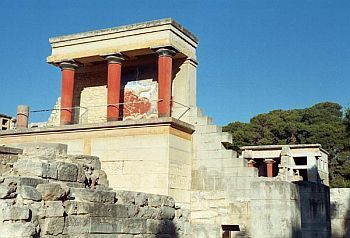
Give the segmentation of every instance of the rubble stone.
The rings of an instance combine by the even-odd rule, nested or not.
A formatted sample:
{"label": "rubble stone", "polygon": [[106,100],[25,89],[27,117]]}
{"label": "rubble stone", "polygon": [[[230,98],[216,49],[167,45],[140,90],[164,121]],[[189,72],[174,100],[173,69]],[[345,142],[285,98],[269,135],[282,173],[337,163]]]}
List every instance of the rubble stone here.
{"label": "rubble stone", "polygon": [[22,185],[21,187],[20,185],[19,194],[21,195],[23,199],[27,199],[35,201],[40,201],[42,198],[41,194],[36,188],[29,186]]}
{"label": "rubble stone", "polygon": [[66,190],[62,188],[63,187],[59,184],[55,183],[49,183],[47,184],[40,184],[37,186],[37,190],[41,193],[42,197],[43,200],[48,201],[52,201],[63,200],[67,195],[68,194]]}

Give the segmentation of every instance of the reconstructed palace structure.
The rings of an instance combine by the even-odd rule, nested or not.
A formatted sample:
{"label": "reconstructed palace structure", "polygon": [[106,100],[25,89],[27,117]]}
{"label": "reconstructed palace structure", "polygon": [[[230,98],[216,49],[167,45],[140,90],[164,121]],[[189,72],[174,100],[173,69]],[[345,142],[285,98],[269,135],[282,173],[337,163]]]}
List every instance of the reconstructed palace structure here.
{"label": "reconstructed palace structure", "polygon": [[[109,187],[115,191],[130,191],[147,194],[157,194],[165,198],[172,197],[177,205],[158,204],[161,210],[163,206],[188,212],[187,223],[178,223],[180,232],[161,237],[183,237],[206,238],[233,237],[279,237],[331,237],[331,228],[328,180],[328,154],[318,145],[306,145],[243,147],[241,156],[231,149],[232,136],[213,123],[211,118],[203,114],[196,104],[196,71],[197,65],[196,48],[199,40],[189,31],[172,19],[164,19],[149,22],[58,37],[49,39],[53,51],[46,61],[62,71],[62,83],[61,94],[48,121],[33,127],[28,126],[28,107],[20,105],[17,120],[17,127],[0,131],[0,144],[25,149],[27,144],[57,143],[67,145],[68,154],[76,155],[97,156],[101,162],[100,170],[105,172],[109,182]],[[116,237],[111,234],[129,234],[121,237],[155,237],[157,233],[145,235],[111,229],[104,230],[105,237]],[[69,237],[67,233],[55,232],[56,237]],[[111,224],[119,221],[111,220]],[[162,219],[169,220],[165,215]]]}

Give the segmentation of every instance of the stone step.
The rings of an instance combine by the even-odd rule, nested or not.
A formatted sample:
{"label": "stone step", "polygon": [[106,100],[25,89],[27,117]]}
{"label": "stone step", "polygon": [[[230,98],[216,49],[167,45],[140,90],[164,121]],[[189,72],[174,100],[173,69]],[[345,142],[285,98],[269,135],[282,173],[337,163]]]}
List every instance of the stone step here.
{"label": "stone step", "polygon": [[202,116],[204,117],[190,117],[189,119],[190,123],[196,126],[197,125],[211,125],[213,124],[213,120],[212,118],[207,116]]}
{"label": "stone step", "polygon": [[232,134],[231,134],[227,132],[220,132],[216,133],[200,134],[194,134],[193,137],[194,139],[198,140],[199,143],[209,143],[207,142],[214,143],[232,143]]}
{"label": "stone step", "polygon": [[216,125],[197,125],[195,128],[195,133],[198,134],[203,134],[214,133],[218,133],[222,132],[222,127],[220,127]]}
{"label": "stone step", "polygon": [[231,169],[238,168],[242,168],[245,166],[243,161],[237,158],[232,158],[226,159],[228,158],[224,159],[202,159],[194,161],[194,165],[199,168],[200,167],[204,167],[208,170],[212,169],[224,172],[225,171],[230,171],[233,173],[235,172],[230,170]]}
{"label": "stone step", "polygon": [[224,149],[220,150],[198,150],[197,153],[197,158],[202,159],[226,159],[237,158],[237,152],[232,150],[229,150]]}

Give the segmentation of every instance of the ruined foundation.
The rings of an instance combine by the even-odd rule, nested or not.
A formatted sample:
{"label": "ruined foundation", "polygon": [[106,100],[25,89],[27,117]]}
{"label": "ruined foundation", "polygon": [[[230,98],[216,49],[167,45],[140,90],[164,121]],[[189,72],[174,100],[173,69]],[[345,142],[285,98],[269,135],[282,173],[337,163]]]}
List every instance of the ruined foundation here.
{"label": "ruined foundation", "polygon": [[65,237],[94,237],[113,238],[190,237],[186,235],[189,225],[188,212],[175,206],[175,201],[172,197],[137,192],[123,191],[115,191],[108,187],[108,181],[105,173],[101,169],[101,165],[98,157],[92,156],[66,155],[67,146],[60,144],[51,144],[49,145],[31,145],[23,147],[23,150],[6,147],[0,147],[0,173],[1,177],[0,190],[0,237]]}

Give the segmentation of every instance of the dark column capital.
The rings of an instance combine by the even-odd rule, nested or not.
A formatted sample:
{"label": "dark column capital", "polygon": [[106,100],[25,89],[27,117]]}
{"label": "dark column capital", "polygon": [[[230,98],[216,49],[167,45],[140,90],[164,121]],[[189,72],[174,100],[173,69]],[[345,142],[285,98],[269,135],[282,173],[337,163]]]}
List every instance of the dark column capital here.
{"label": "dark column capital", "polygon": [[267,164],[271,164],[276,163],[276,161],[272,159],[266,159],[263,161]]}
{"label": "dark column capital", "polygon": [[166,56],[172,57],[176,55],[176,53],[177,53],[175,49],[171,47],[163,47],[165,48],[160,48],[156,50],[156,54],[157,53],[159,57]]}
{"label": "dark column capital", "polygon": [[107,55],[103,56],[106,60],[107,60],[108,64],[121,64],[123,60],[124,61],[125,60],[122,54],[118,53],[116,54]]}
{"label": "dark column capital", "polygon": [[59,65],[59,66],[61,69],[62,70],[75,70],[78,66],[75,61],[71,60],[67,61],[62,61]]}

